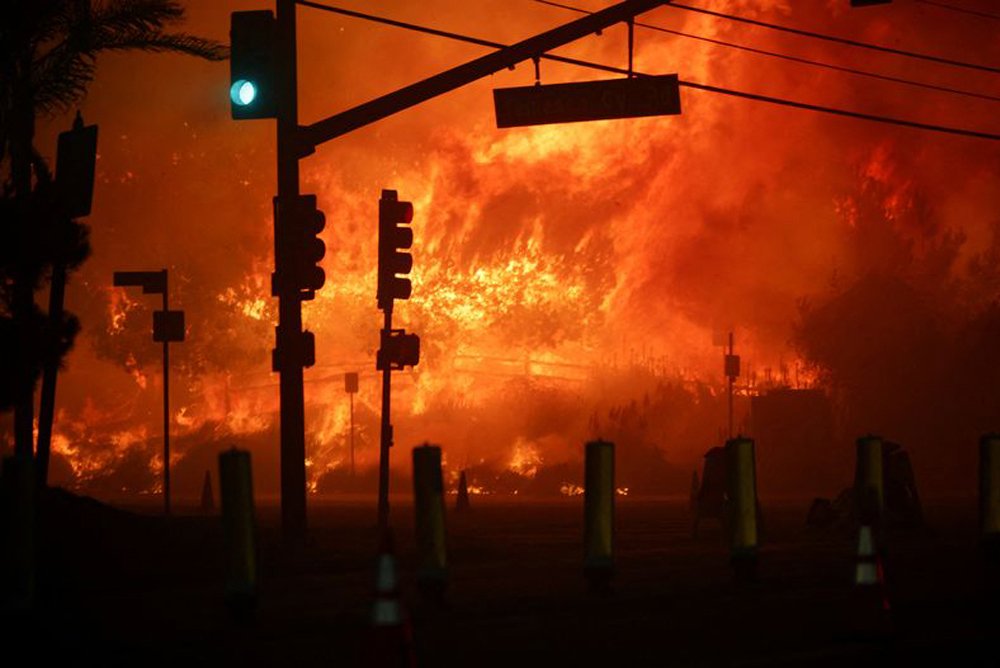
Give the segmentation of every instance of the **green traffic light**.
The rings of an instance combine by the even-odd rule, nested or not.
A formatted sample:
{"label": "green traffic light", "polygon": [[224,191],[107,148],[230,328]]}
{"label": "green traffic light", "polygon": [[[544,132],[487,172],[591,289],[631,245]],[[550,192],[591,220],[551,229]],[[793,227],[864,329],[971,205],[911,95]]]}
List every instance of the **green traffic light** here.
{"label": "green traffic light", "polygon": [[254,83],[250,81],[241,79],[236,81],[231,87],[230,94],[232,102],[239,106],[248,106],[257,98],[257,89]]}

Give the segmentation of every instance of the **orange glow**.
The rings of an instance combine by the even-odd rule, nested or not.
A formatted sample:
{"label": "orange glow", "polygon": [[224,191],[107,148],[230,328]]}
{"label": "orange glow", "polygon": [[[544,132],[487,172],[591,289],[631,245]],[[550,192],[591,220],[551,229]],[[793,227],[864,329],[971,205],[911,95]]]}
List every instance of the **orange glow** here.
{"label": "orange glow", "polygon": [[[396,325],[421,335],[421,365],[393,376],[394,469],[409,474],[409,447],[426,440],[443,446],[450,494],[460,468],[476,468],[469,494],[527,493],[532,483],[569,497],[584,492],[573,480],[586,439],[617,438],[623,459],[646,447],[686,474],[717,441],[726,419],[722,348],[712,345],[713,332],[734,330],[744,372],[737,384],[737,426],[748,423],[749,397],[776,386],[821,387],[828,378],[793,342],[802,304],[880,265],[884,253],[862,250],[885,238],[926,260],[950,230],[966,234],[963,259],[987,247],[1000,202],[995,185],[997,149],[963,140],[784,110],[682,89],[683,116],[495,130],[489,90],[533,81],[530,62],[333,141],[302,162],[302,192],[315,193],[326,216],[326,285],[303,310],[305,326],[317,335],[317,366],[306,371],[307,477],[312,494],[350,467],[350,410],[342,374],[361,373],[354,408],[356,465],[366,475],[377,467],[380,387],[374,364],[380,318],[375,304],[377,203],[381,188],[392,188],[414,205],[413,298],[396,306]],[[252,449],[263,492],[277,491],[278,389],[269,365],[278,305],[270,294],[274,181],[273,123],[230,121],[225,90],[227,68],[178,58],[132,55],[100,61],[98,81],[82,112],[103,127],[92,227],[95,253],[70,285],[66,306],[79,315],[84,329],[61,380],[53,450],[64,466],[55,482],[99,493],[156,493],[162,435],[160,349],[149,337],[155,300],[109,287],[113,270],[170,268],[171,306],[187,311],[188,340],[171,347],[172,432],[179,493],[194,496],[217,451],[235,444]],[[637,29],[637,69],[813,102],[989,129],[995,108],[874,84]],[[300,9],[300,114],[305,124],[479,55],[481,50]],[[378,13],[510,42],[576,17],[549,7],[495,1],[471,4],[435,0],[425,7],[395,0],[379,4]],[[842,10],[846,2],[778,3],[719,0],[711,8],[870,40],[884,30]],[[838,62],[857,57],[828,46],[664,8],[644,17],[657,25]],[[902,6],[898,34],[1000,63],[1000,44],[971,25],[962,40]],[[625,58],[625,30],[618,26],[565,49],[576,57],[619,65]],[[190,3],[191,32],[224,38],[232,3]],[[543,62],[543,83],[611,76]],[[919,71],[876,57],[868,66],[919,78]],[[650,491],[624,477],[617,494],[635,496]],[[936,228],[920,212],[924,200],[935,202]],[[53,135],[68,122],[59,118],[39,136]],[[871,197],[878,201],[879,225],[871,225]],[[167,105],[150,85],[172,92]]]}

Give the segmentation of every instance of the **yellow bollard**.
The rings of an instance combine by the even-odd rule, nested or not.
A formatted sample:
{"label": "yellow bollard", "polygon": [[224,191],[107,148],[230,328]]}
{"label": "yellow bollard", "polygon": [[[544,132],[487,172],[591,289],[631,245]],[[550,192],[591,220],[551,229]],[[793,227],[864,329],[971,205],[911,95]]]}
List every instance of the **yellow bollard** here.
{"label": "yellow bollard", "polygon": [[31,457],[15,456],[5,457],[0,478],[0,513],[0,524],[4,529],[3,548],[0,553],[0,600],[3,608],[13,611],[22,611],[32,607],[35,590],[35,508],[36,504],[34,466]]}
{"label": "yellow bollard", "polygon": [[980,440],[979,475],[979,510],[981,537],[985,540],[1000,541],[1000,434],[985,434]]}
{"label": "yellow bollard", "polygon": [[425,596],[439,597],[443,594],[447,581],[447,563],[445,515],[441,466],[441,448],[426,443],[413,449],[413,476],[416,538],[418,554],[418,585]]}
{"label": "yellow bollard", "polygon": [[1000,599],[1000,434],[984,434],[980,439],[979,470],[979,502],[980,544],[983,561],[983,572],[986,595],[989,602],[991,614],[999,617],[998,607],[994,602]]}
{"label": "yellow bollard", "polygon": [[878,436],[869,435],[857,439],[857,455],[854,490],[855,504],[855,510],[860,524],[877,524],[881,518],[884,502],[883,449],[882,439]]}
{"label": "yellow bollard", "polygon": [[731,545],[732,564],[738,579],[745,580],[753,579],[756,575],[757,550],[758,546],[758,512],[755,461],[755,442],[748,438],[739,437],[728,440],[725,447],[727,479],[728,521]]}
{"label": "yellow bollard", "polygon": [[585,522],[584,543],[585,549],[584,572],[593,589],[598,590],[606,589],[610,582],[614,565],[614,443],[598,440],[586,443],[584,492]]}
{"label": "yellow bollard", "polygon": [[224,533],[224,547],[226,554],[226,601],[237,616],[248,614],[256,604],[258,576],[251,457],[249,452],[233,448],[219,455],[221,508]]}

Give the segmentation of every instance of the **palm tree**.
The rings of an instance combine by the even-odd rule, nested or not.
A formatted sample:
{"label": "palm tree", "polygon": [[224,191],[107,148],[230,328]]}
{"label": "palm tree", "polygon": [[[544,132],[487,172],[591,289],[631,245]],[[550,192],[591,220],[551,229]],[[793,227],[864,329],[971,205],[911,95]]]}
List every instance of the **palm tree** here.
{"label": "palm tree", "polygon": [[[85,226],[72,222],[52,227],[52,176],[33,144],[35,119],[69,111],[84,95],[95,74],[97,56],[100,52],[129,50],[182,53],[211,60],[225,60],[229,50],[219,42],[168,29],[184,20],[184,9],[178,0],[3,0],[0,7],[0,235],[0,269],[0,409],[15,408],[15,454],[32,457],[34,389],[43,367],[46,371],[43,384],[51,382],[50,394],[54,397],[55,372],[71,345],[78,326],[74,317],[62,313],[61,298],[51,300],[47,319],[34,303],[34,292],[47,280],[53,281],[52,295],[61,295],[66,270],[78,267],[89,251]],[[48,439],[42,437],[51,430],[51,405],[47,425],[40,424],[38,479],[44,483],[48,457]]]}

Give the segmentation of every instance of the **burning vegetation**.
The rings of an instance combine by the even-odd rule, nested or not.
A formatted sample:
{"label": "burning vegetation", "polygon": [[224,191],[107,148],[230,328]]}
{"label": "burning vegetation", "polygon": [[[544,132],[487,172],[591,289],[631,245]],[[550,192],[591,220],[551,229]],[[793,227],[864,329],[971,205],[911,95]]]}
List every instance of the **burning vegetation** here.
{"label": "burning vegetation", "polygon": [[[534,77],[528,64],[334,141],[303,164],[304,188],[316,193],[327,217],[326,286],[304,310],[305,325],[317,335],[317,365],[306,372],[307,471],[310,492],[374,490],[378,447],[378,313],[375,308],[376,204],[381,187],[394,188],[414,203],[414,298],[396,308],[399,324],[422,335],[421,365],[397,376],[395,468],[408,466],[400,451],[427,439],[443,445],[447,481],[468,470],[470,494],[575,494],[581,488],[581,443],[598,436],[617,443],[619,494],[686,494],[691,470],[724,435],[726,399],[718,332],[734,329],[745,372],[737,384],[736,427],[752,433],[748,398],[779,385],[826,390],[836,408],[836,446],[847,448],[856,434],[877,430],[906,445],[926,486],[939,489],[971,478],[974,436],[999,425],[997,340],[1000,335],[1000,190],[996,189],[998,150],[992,143],[830,118],[686,91],[682,117],[495,130],[489,87],[524,84]],[[220,91],[225,67],[133,57],[108,63],[83,109],[103,125],[92,228],[93,257],[71,285],[66,299],[84,326],[60,386],[51,481],[106,497],[156,493],[159,482],[159,349],[150,342],[151,305],[110,286],[114,269],[170,267],[173,302],[187,312],[188,340],[176,347],[171,422],[177,494],[194,498],[218,451],[235,444],[252,450],[261,492],[277,492],[277,378],[269,371],[277,303],[270,297],[273,136],[270,122],[232,124]],[[995,104],[866,80],[637,29],[636,69],[842,107],[989,129]],[[328,114],[476,55],[475,49],[338,17],[311,14],[301,21],[301,114],[308,119]],[[647,18],[664,27],[829,61],[858,59],[847,49],[665,8]],[[733,0],[712,8],[884,42],[891,26],[846,13],[839,2],[757,4]],[[569,19],[559,9],[526,3],[512,20],[505,2],[484,3],[467,13],[444,1],[434,3],[451,28],[508,42]],[[948,30],[929,18],[932,7],[899,6],[894,31],[918,45],[1000,61],[995,35],[972,21]],[[867,64],[909,79],[924,76],[968,88],[996,88],[986,76],[875,55]],[[573,45],[574,56],[615,64],[626,57],[624,27]],[[223,37],[229,7],[191,7],[192,31]],[[348,476],[350,413],[342,374],[360,371],[354,418],[358,476]],[[592,77],[566,65],[543,64],[544,83]],[[415,9],[393,1],[382,12],[404,17]]]}

